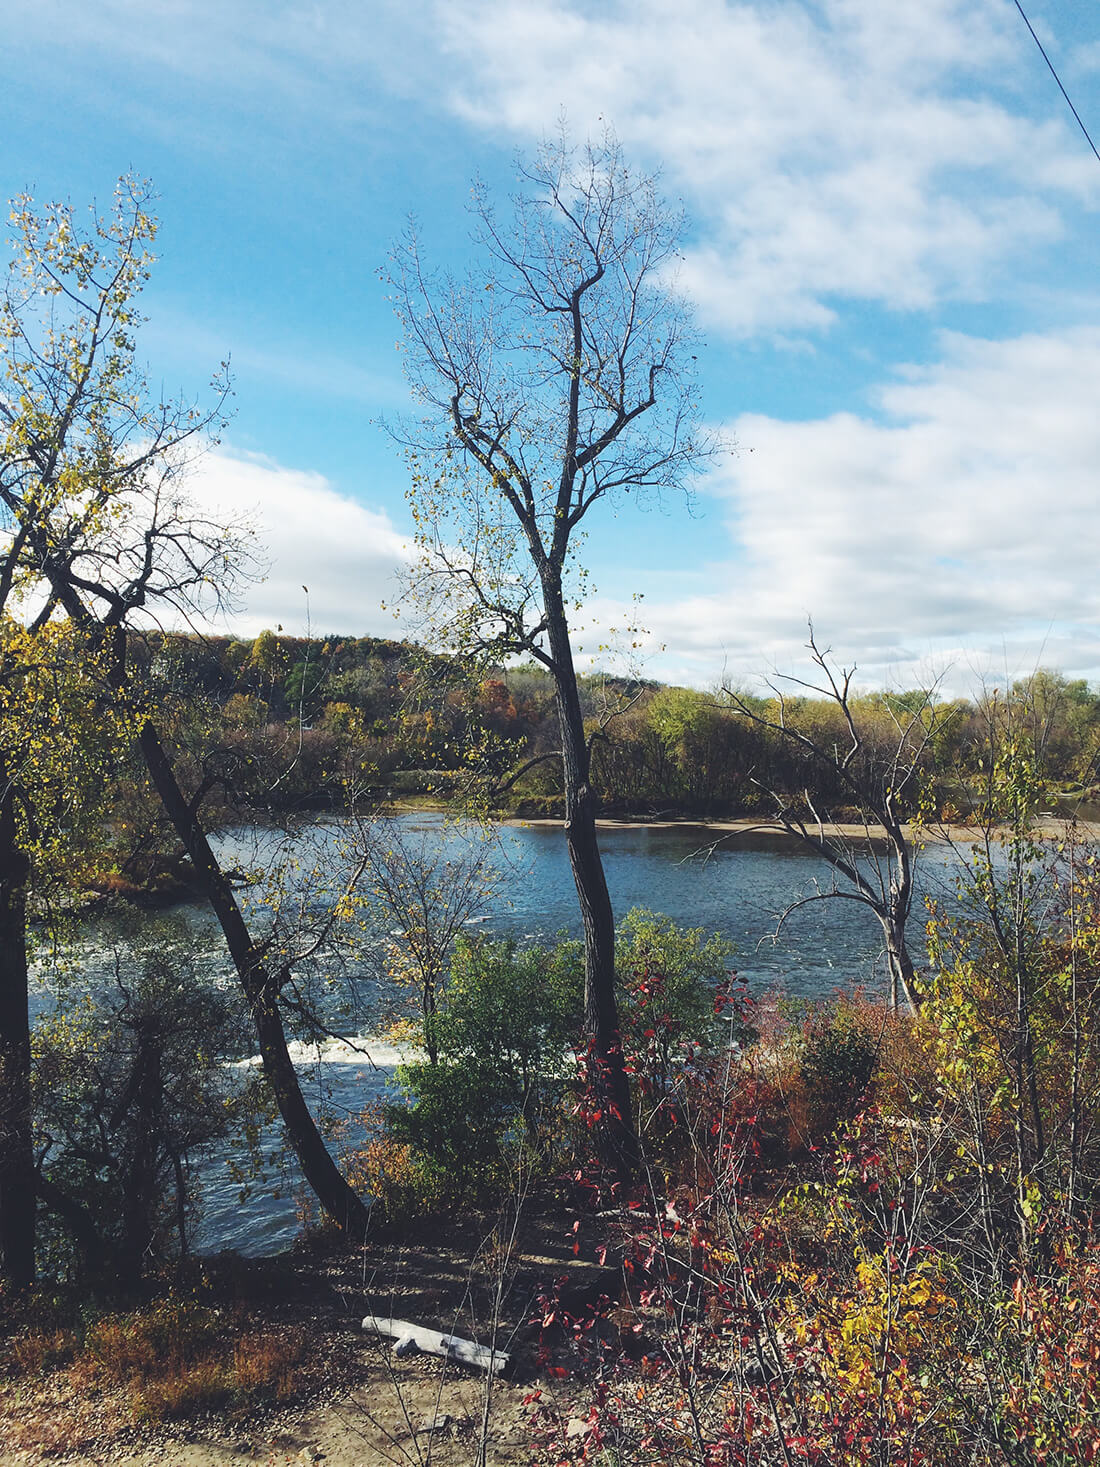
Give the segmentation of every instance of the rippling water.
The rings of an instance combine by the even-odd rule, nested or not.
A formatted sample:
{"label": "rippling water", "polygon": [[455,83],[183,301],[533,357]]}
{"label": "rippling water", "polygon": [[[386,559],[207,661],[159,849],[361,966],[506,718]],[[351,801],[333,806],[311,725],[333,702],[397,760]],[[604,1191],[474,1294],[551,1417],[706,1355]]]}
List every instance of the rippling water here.
{"label": "rippling water", "polygon": [[[720,933],[734,944],[736,969],[756,993],[780,987],[793,995],[820,997],[859,985],[880,992],[884,983],[879,928],[869,913],[851,901],[814,902],[793,915],[775,940],[776,916],[798,898],[831,888],[832,878],[823,863],[792,844],[745,847],[737,836],[711,849],[715,833],[694,827],[634,828],[600,831],[608,883],[617,915],[637,905],[668,914],[683,925]],[[377,1036],[380,1017],[392,1004],[392,993],[378,973],[378,951],[385,933],[371,928],[343,942],[337,959],[315,964],[303,976],[328,1008],[330,1026],[346,1038],[294,1047],[306,1097],[315,1109],[352,1114],[384,1093],[402,1054]],[[503,827],[491,856],[502,877],[476,930],[532,942],[581,934],[576,897],[561,828],[554,826]],[[275,1184],[255,1188],[242,1203],[229,1148],[202,1159],[198,1167],[204,1197],[197,1246],[207,1252],[231,1246],[251,1255],[273,1252],[289,1245],[301,1227],[293,1174]],[[241,827],[219,838],[225,863],[254,870],[292,855],[295,862],[283,900],[287,918],[312,920],[343,876],[345,826],[328,820],[301,830],[292,853],[274,832]],[[202,907],[182,912],[197,965],[220,981],[233,981],[211,917]],[[103,980],[109,958],[109,932],[90,924],[75,958],[89,987]],[[437,814],[400,816],[397,825],[403,840],[461,841],[464,837]],[[925,854],[922,881],[927,892],[951,883],[945,855]],[[245,896],[261,922],[268,920],[270,894],[258,887]],[[281,1156],[279,1131],[274,1127],[262,1138],[266,1152]],[[36,1004],[47,1007],[50,994],[40,987]],[[245,1056],[240,1067],[258,1062]]]}

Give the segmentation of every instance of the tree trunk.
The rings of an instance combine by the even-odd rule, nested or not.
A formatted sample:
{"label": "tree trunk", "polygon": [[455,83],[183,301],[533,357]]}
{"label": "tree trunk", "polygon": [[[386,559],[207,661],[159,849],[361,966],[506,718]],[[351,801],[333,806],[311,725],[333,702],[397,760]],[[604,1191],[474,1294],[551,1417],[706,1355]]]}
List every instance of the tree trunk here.
{"label": "tree trunk", "polygon": [[639,1161],[637,1139],[633,1129],[629,1084],[625,1069],[615,991],[615,941],[614,918],[597,839],[595,795],[590,786],[590,761],[560,584],[544,585],[544,606],[556,687],[563,755],[566,835],[571,867],[581,909],[585,952],[585,1029],[589,1046],[588,1081],[599,1114],[597,1125],[604,1157],[620,1181],[627,1185],[636,1175]]}
{"label": "tree trunk", "polygon": [[891,1006],[896,1012],[900,1006],[899,995],[903,994],[912,1014],[918,1014],[922,997],[919,984],[905,938],[904,925],[892,924],[888,921],[883,923],[890,983]]}
{"label": "tree trunk", "polygon": [[131,1081],[132,1091],[127,1115],[119,1116],[120,1125],[130,1122],[130,1136],[123,1188],[123,1233],[122,1256],[140,1277],[144,1274],[156,1240],[156,1225],[160,1137],[158,1123],[162,1097],[162,1044],[153,1024],[146,1021],[136,1028],[137,1049]]}
{"label": "tree trunk", "polygon": [[0,761],[0,1268],[5,1279],[18,1291],[32,1286],[35,1274],[35,1235],[36,1185],[32,1137],[30,1039],[26,937],[26,884],[30,864],[19,843],[13,789],[4,766]]}
{"label": "tree trunk", "polygon": [[146,722],[139,735],[139,745],[159,797],[192,862],[204,892],[220,924],[230,954],[251,1009],[264,1068],[288,1136],[307,1181],[328,1217],[355,1240],[365,1236],[370,1212],[341,1173],[329,1153],[304,1100],[289,1053],[278,1001],[279,985],[274,975],[268,972],[254,946],[230,884],[211,849],[199,819],[185,799],[155,728]]}

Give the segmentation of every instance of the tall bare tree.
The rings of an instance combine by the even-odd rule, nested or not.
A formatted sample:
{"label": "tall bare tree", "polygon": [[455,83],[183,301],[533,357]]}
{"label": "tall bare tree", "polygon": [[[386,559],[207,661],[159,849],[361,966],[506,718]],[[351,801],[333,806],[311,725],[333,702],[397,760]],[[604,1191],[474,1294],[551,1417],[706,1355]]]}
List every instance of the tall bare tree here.
{"label": "tall bare tree", "polygon": [[417,471],[410,496],[422,554],[411,576],[410,599],[428,612],[452,649],[532,657],[549,671],[556,689],[564,777],[566,838],[583,921],[586,959],[586,1018],[593,1085],[601,1098],[609,1156],[623,1175],[632,1171],[635,1155],[614,988],[614,920],[598,844],[590,758],[570,631],[570,615],[583,604],[583,573],[574,560],[581,524],[598,504],[680,488],[716,446],[699,431],[691,328],[685,308],[666,283],[677,259],[681,217],[663,204],[652,178],[630,171],[613,137],[573,150],[562,136],[520,169],[521,190],[503,223],[483,185],[473,190],[478,263],[463,280],[427,272],[413,231],[396,251],[390,283],[403,328],[408,374],[426,417],[407,437]]}

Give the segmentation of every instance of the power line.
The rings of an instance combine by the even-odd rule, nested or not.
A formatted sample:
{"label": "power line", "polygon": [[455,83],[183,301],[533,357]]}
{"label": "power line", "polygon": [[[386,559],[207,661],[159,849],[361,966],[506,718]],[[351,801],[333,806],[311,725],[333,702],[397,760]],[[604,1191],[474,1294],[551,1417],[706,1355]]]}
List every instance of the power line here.
{"label": "power line", "polygon": [[1100,154],[1078,112],[1061,81],[1056,70],[1025,12],[1020,0],[1013,0],[1020,14],[1077,123],[1096,158],[1100,162]]}

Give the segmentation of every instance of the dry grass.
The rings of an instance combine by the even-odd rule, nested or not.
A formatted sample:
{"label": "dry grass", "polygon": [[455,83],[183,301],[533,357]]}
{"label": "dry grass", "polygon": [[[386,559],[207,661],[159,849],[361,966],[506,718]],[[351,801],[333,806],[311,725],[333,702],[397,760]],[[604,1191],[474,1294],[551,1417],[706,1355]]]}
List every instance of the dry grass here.
{"label": "dry grass", "polygon": [[0,1402],[0,1429],[10,1446],[50,1457],[85,1449],[90,1442],[125,1431],[127,1425],[160,1423],[215,1412],[239,1415],[264,1402],[283,1402],[294,1393],[305,1341],[303,1329],[256,1329],[246,1315],[170,1298],[130,1312],[105,1315],[88,1325],[81,1340],[74,1327],[27,1328],[10,1342],[5,1360],[8,1381]]}
{"label": "dry grass", "polygon": [[80,1348],[78,1336],[72,1328],[63,1327],[28,1332],[13,1340],[10,1353],[10,1362],[12,1373],[17,1376],[26,1376],[65,1364],[74,1359]]}
{"label": "dry grass", "polygon": [[248,1329],[242,1320],[205,1306],[168,1300],[134,1313],[106,1317],[90,1327],[74,1371],[84,1372],[88,1384],[104,1381],[128,1387],[135,1419],[156,1421],[227,1408],[247,1408],[262,1398],[285,1399],[294,1389],[294,1367],[302,1357],[302,1331],[292,1329],[279,1334]]}

